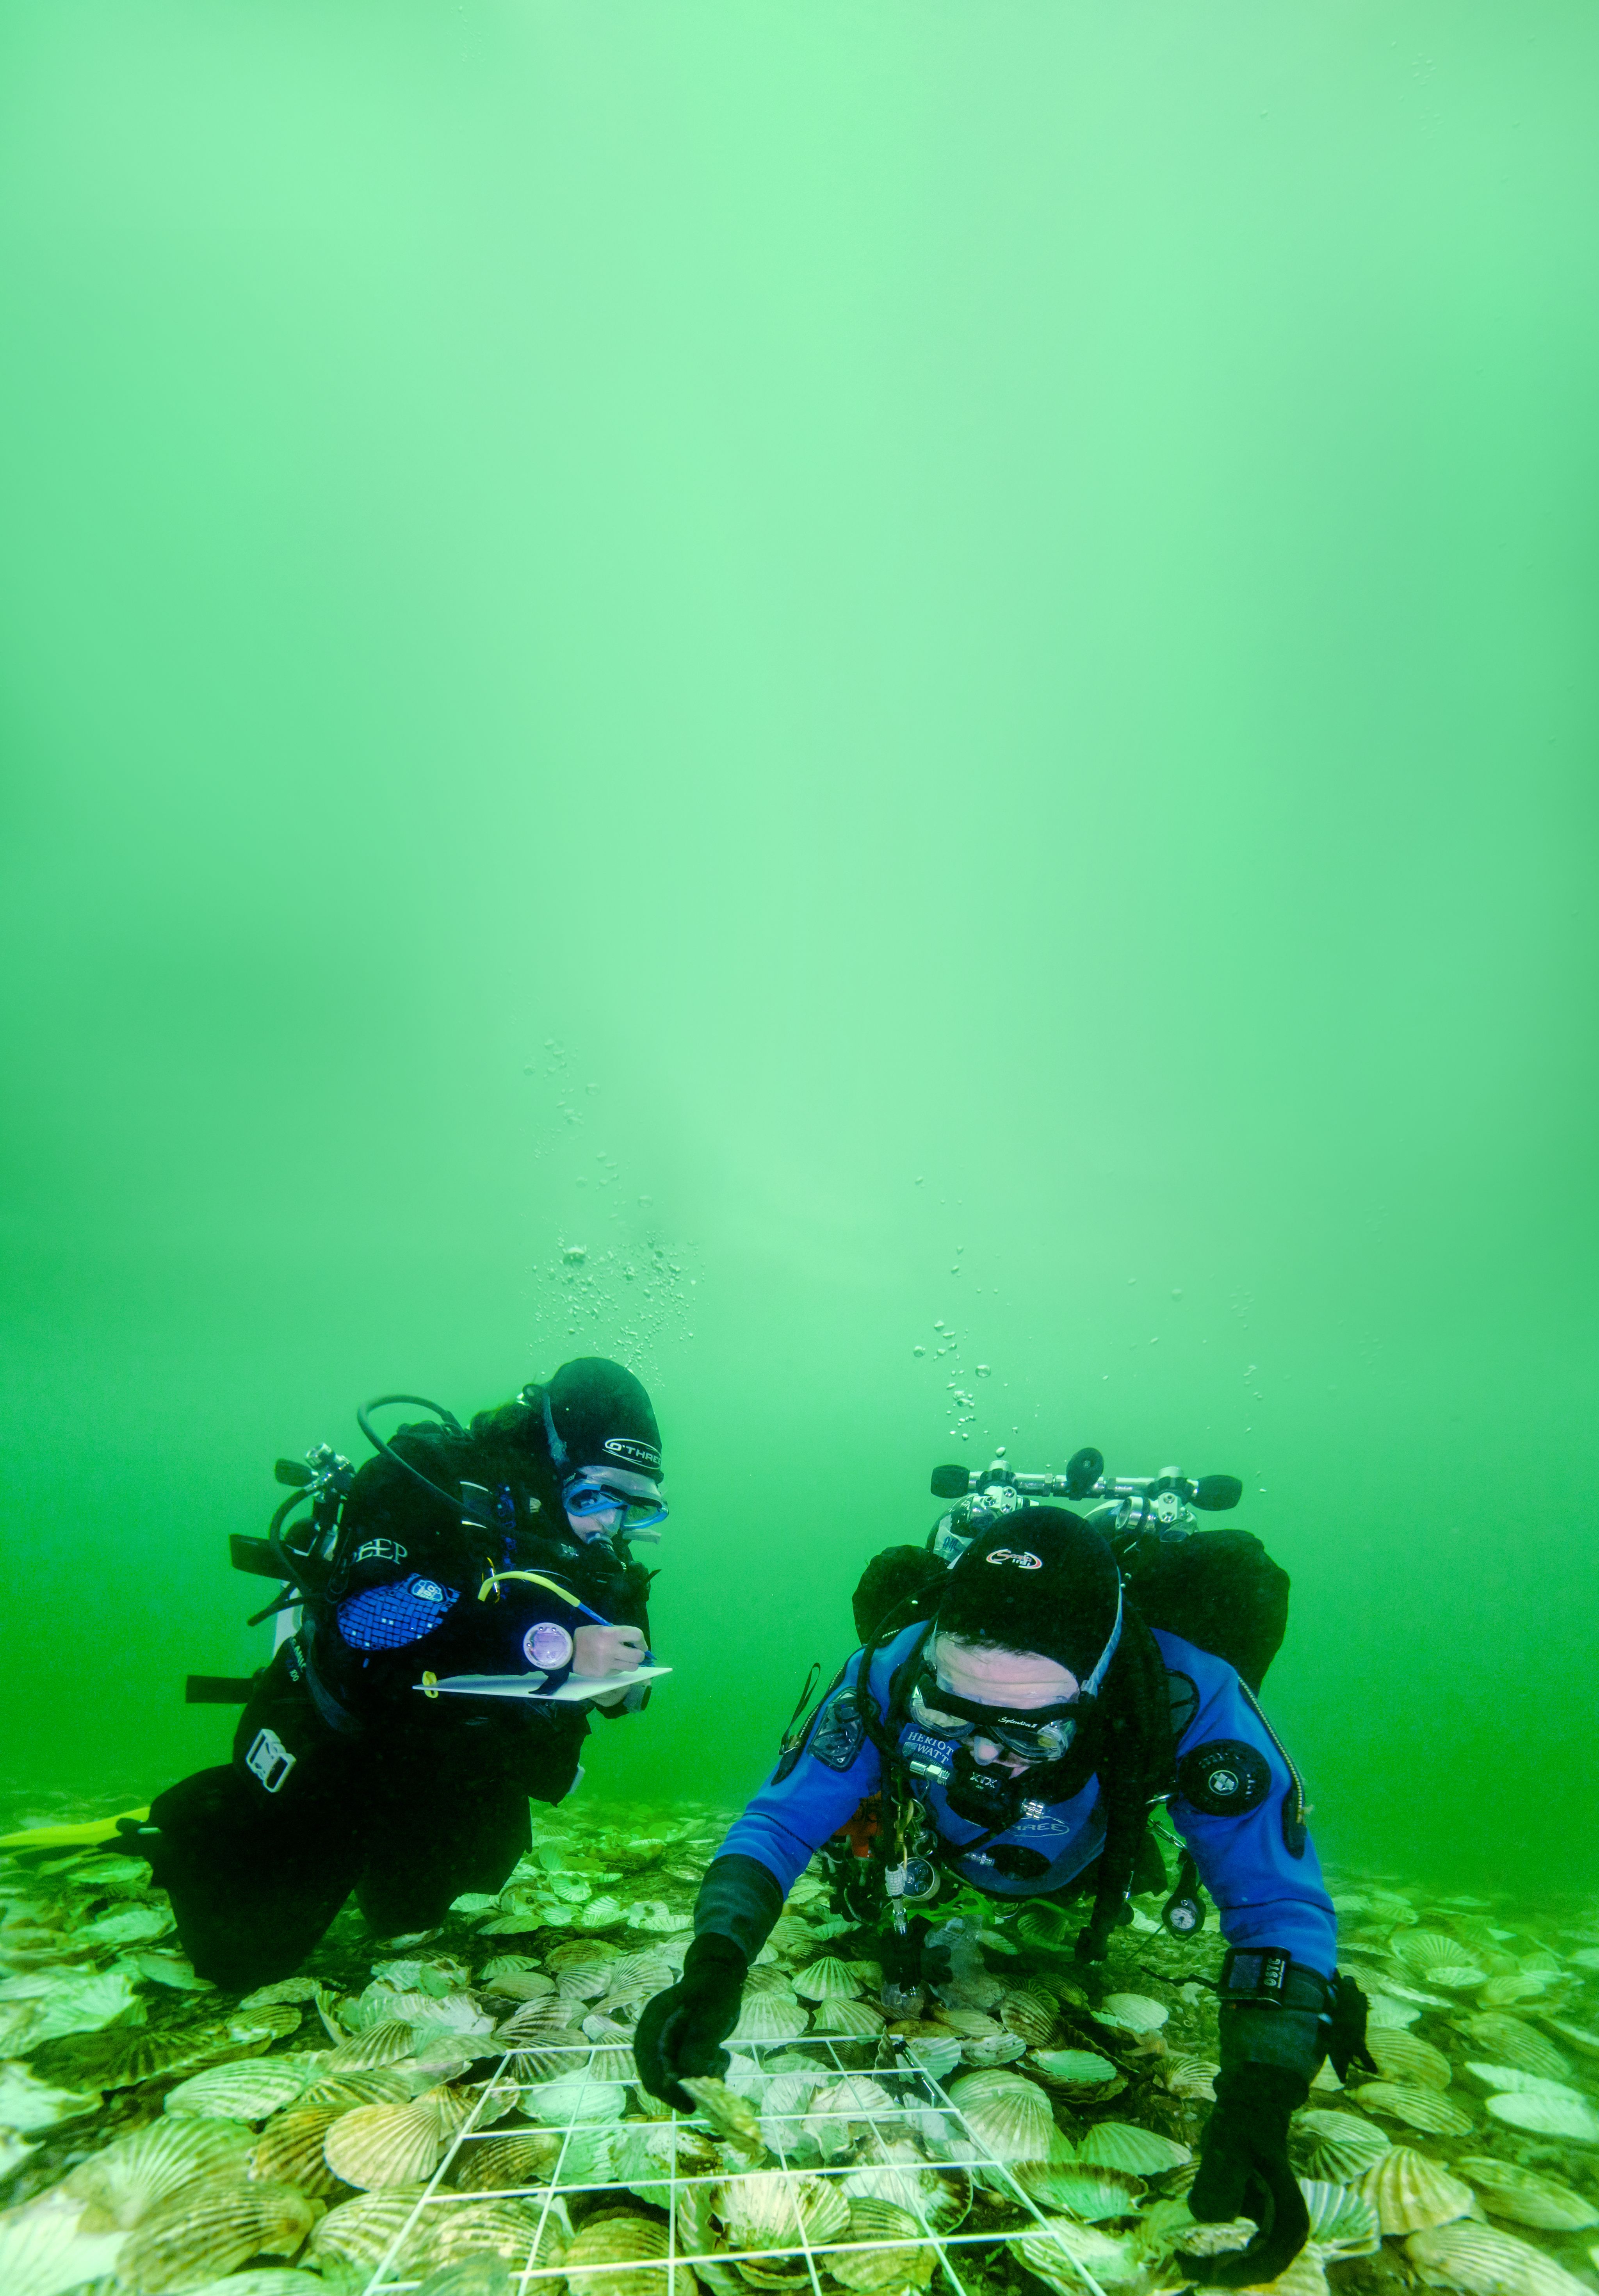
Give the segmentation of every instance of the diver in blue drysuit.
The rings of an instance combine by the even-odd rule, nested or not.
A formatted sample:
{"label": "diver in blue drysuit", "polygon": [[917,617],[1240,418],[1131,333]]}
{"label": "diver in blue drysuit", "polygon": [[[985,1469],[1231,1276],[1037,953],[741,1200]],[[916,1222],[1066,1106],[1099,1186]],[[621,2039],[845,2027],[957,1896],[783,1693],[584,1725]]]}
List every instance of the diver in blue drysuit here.
{"label": "diver in blue drysuit", "polygon": [[1335,1968],[1336,1920],[1306,1832],[1300,1780],[1251,1695],[1226,1662],[1141,1620],[1104,1539],[1063,1509],[1033,1508],[979,1537],[942,1582],[932,1622],[910,1625],[872,1652],[865,1698],[857,1652],[796,1745],[734,1824],[704,1878],[682,1982],[650,2003],[638,2023],[640,2076],[655,2095],[682,2104],[681,2076],[726,2069],[719,2044],[736,2022],[742,1981],[780,1913],[786,1891],[816,1851],[885,1785],[887,1886],[891,1905],[935,1898],[940,1866],[989,1897],[1014,1900],[1095,1892],[1078,1956],[1098,1958],[1126,1904],[1152,1800],[1165,1799],[1218,1908],[1231,1950],[1223,1972],[1222,2068],[1191,2205],[1207,2220],[1250,2214],[1262,2229],[1241,2257],[1187,2264],[1193,2276],[1244,2284],[1274,2277],[1304,2242],[1308,2218],[1286,2155],[1287,2127],[1330,2043],[1335,2061],[1359,2050],[1363,2004]]}

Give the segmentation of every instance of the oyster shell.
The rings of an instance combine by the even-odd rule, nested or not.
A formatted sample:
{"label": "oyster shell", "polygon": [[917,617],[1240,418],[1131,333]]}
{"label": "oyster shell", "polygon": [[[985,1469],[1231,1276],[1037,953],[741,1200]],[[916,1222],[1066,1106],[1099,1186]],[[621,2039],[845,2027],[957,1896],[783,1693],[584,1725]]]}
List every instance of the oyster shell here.
{"label": "oyster shell", "polygon": [[1364,2174],[1354,2189],[1374,2210],[1383,2234],[1406,2234],[1441,2226],[1476,2211],[1473,2190],[1437,2161],[1411,2147],[1400,2145],[1392,2147]]}

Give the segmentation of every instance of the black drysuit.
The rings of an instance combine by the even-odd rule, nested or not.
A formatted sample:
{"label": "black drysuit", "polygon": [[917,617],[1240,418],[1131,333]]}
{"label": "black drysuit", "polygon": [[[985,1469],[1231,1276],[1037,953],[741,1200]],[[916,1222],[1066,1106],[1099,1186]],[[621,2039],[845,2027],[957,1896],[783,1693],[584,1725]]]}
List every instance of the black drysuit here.
{"label": "black drysuit", "polygon": [[158,1797],[137,1846],[151,1857],[155,1882],[169,1890],[181,1939],[200,1973],[227,1988],[250,1988],[294,1971],[351,1892],[381,1935],[435,1927],[458,1894],[498,1890],[529,1842],[528,1800],[557,1802],[572,1786],[589,1725],[586,1708],[424,1693],[423,1677],[529,1672],[531,1629],[542,1620],[571,1630],[591,1621],[548,1588],[521,1578],[486,1587],[491,1572],[529,1571],[558,1581],[607,1622],[645,1628],[649,1571],[627,1560],[619,1542],[571,1538],[537,1410],[518,1404],[480,1416],[461,1434],[426,1425],[401,1430],[393,1445],[447,1493],[468,1482],[489,1493],[490,1528],[463,1521],[385,1456],[366,1464],[346,1500],[327,1586],[258,1682],[237,1730],[231,1765],[198,1773]]}

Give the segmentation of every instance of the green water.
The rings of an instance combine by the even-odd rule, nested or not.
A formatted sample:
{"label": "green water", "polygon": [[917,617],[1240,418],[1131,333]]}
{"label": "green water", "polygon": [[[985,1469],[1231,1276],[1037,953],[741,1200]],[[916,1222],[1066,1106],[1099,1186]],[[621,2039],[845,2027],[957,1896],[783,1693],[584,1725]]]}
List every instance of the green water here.
{"label": "green water", "polygon": [[[261,1662],[226,1538],[263,1527],[272,1457],[325,1439],[360,1456],[353,1404],[397,1385],[476,1408],[577,1351],[625,1354],[657,1396],[671,1487],[654,1640],[678,1670],[646,1716],[595,1741],[590,1785],[609,1796],[734,1800],[758,1780],[810,1658],[838,1663],[860,1561],[928,1528],[930,1465],[1002,1441],[1027,1465],[1097,1443],[1116,1470],[1237,1471],[1253,1527],[1294,1574],[1295,1621],[1267,1701],[1304,1767],[1330,1854],[1459,1887],[1592,1887],[1594,913],[1596,20],[1574,5],[718,4],[23,4],[0,19],[6,1099],[4,1767],[19,1809],[120,1805],[224,1754],[231,1717],[181,1705],[182,1675]],[[976,1406],[952,1439],[951,1369]]]}

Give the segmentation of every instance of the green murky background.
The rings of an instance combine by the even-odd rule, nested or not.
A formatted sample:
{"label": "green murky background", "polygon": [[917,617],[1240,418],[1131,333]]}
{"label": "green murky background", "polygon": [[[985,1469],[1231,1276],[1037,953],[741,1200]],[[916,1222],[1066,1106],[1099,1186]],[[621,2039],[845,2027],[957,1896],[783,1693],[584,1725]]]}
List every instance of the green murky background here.
{"label": "green murky background", "polygon": [[1116,1468],[1241,1472],[1252,1526],[1294,1573],[1297,1614],[1268,1700],[1308,1770],[1324,1849],[1458,1886],[1593,1884],[1594,653],[1599,23],[1585,7],[981,4],[231,4],[38,1],[0,20],[6,881],[6,1766],[22,1809],[82,1794],[113,1808],[223,1753],[232,1716],[181,1705],[182,1675],[259,1662],[226,1534],[263,1525],[273,1456],[327,1438],[359,1456],[354,1402],[399,1385],[474,1408],[578,1350],[626,1353],[657,1391],[672,1482],[655,1640],[679,1670],[645,1718],[596,1741],[591,1784],[615,1793],[738,1795],[759,1776],[808,1662],[849,1646],[849,1587],[873,1546],[924,1533],[930,1464],[1002,1440],[1026,1464],[1096,1441]]}

